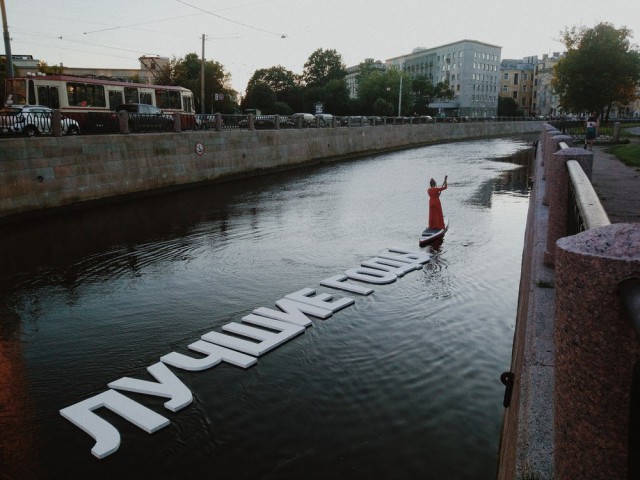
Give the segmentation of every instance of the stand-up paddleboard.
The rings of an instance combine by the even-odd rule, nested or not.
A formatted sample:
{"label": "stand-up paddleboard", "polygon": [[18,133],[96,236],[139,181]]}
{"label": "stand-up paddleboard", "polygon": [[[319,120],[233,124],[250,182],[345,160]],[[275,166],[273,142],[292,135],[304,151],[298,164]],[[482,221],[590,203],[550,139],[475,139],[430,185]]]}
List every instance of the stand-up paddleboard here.
{"label": "stand-up paddleboard", "polygon": [[448,218],[444,216],[444,223],[445,225],[443,229],[434,229],[426,228],[422,233],[420,237],[419,242],[420,247],[426,246],[432,243],[437,240],[442,238],[448,229]]}

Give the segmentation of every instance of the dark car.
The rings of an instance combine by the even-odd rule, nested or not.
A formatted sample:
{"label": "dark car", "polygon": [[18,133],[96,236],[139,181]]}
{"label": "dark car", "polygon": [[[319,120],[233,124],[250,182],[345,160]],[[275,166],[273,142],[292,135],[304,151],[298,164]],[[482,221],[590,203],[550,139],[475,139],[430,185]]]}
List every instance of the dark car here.
{"label": "dark car", "polygon": [[174,121],[173,116],[162,112],[158,107],[149,104],[131,103],[119,105],[116,109],[117,113],[124,110],[128,112],[128,121],[130,131],[138,132],[141,131],[171,131],[174,127]]}

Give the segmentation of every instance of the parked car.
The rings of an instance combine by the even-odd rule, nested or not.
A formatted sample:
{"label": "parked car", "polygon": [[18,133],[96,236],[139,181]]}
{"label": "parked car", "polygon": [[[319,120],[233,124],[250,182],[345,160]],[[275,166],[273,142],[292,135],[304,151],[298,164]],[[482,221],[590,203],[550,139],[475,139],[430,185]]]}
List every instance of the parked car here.
{"label": "parked car", "polygon": [[296,125],[298,124],[299,118],[302,118],[302,127],[308,127],[315,126],[316,122],[315,116],[309,113],[295,113],[290,116],[291,121]]}
{"label": "parked car", "polygon": [[[52,134],[51,118],[53,111],[51,108],[39,105],[29,105],[27,106],[10,106],[0,109],[0,132],[7,133],[25,134],[28,136],[34,136],[42,134]],[[61,123],[62,133],[66,135],[76,135],[80,133],[80,128],[78,122],[74,120],[61,115]]]}
{"label": "parked car", "polygon": [[365,126],[370,125],[370,119],[364,116],[350,116],[348,117],[343,117],[341,121],[340,120],[340,125],[345,126]]}
{"label": "parked car", "polygon": [[[206,130],[215,129],[216,127],[216,114],[195,114],[195,121],[196,129]],[[223,119],[220,120],[224,123]]]}
{"label": "parked car", "polygon": [[141,131],[162,131],[173,130],[174,126],[174,120],[172,115],[166,114],[156,106],[148,104],[134,103],[120,104],[116,109],[117,112],[123,111],[127,111],[129,115],[129,129],[134,132]]}
{"label": "parked car", "polygon": [[317,114],[316,116],[317,122],[320,127],[331,126],[333,121],[333,115],[324,113],[322,114]]}

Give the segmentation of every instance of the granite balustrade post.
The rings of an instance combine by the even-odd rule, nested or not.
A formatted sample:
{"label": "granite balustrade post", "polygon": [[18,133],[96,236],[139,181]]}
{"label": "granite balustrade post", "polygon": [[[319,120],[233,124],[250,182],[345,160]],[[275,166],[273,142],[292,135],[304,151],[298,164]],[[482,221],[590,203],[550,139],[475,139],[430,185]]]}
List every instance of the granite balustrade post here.
{"label": "granite balustrade post", "polygon": [[[567,135],[560,134],[551,131],[546,141],[546,147],[545,149],[546,155],[543,155],[542,160],[543,164],[550,165],[554,159],[553,155],[560,150],[560,143],[563,142],[572,147],[572,137]],[[548,197],[549,193],[549,184],[547,182],[542,203],[547,206],[549,205]],[[546,180],[546,175],[549,169],[545,169],[543,173],[543,180]]]}
{"label": "granite balustrade post", "polygon": [[544,264],[553,268],[557,240],[567,235],[567,224],[569,208],[570,177],[565,163],[569,160],[574,160],[578,161],[588,178],[592,178],[593,152],[578,148],[567,148],[554,153],[545,168],[547,174],[546,179],[547,196],[549,207],[547,235],[547,243],[544,255]]}
{"label": "granite balustrade post", "polygon": [[634,364],[640,353],[640,343],[618,292],[618,285],[628,277],[640,275],[640,224],[614,224],[596,228],[558,240],[556,253],[555,340],[554,434],[555,438],[555,479],[627,479],[631,388]]}
{"label": "granite balustrade post", "polygon": [[549,124],[545,123],[542,128],[540,142],[541,153],[543,162],[542,165],[544,165],[544,158],[546,151],[546,142],[548,137],[557,134],[561,134],[556,128]]}

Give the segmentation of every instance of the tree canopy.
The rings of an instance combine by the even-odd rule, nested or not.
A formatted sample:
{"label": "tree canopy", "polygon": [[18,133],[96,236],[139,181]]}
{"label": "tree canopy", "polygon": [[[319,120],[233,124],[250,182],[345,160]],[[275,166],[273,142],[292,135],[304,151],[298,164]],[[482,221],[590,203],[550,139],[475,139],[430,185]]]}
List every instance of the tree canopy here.
{"label": "tree canopy", "polygon": [[[406,74],[397,69],[381,70],[374,69],[364,73],[359,76],[358,90],[359,106],[360,111],[365,114],[387,115],[394,114],[398,114],[397,108],[400,102],[401,113],[403,111],[412,113],[411,92],[411,78]],[[391,111],[389,114],[389,106],[392,106]],[[400,90],[402,83],[402,92]]]}
{"label": "tree canopy", "polygon": [[[237,101],[237,92],[230,87],[230,76],[219,62],[210,60],[205,60],[205,113],[219,112],[224,113],[235,113]],[[189,53],[183,58],[173,58],[167,67],[163,67],[156,78],[156,84],[169,85],[179,85],[189,89],[193,92],[197,112],[201,112],[202,108],[200,96],[201,66],[201,58],[195,53]],[[219,94],[216,101],[215,94]],[[222,100],[219,99],[222,93]]]}
{"label": "tree canopy", "polygon": [[259,69],[254,72],[247,85],[247,90],[250,90],[255,84],[260,83],[266,84],[278,95],[285,94],[295,87],[297,83],[296,75],[291,71],[279,65],[274,67]]}
{"label": "tree canopy", "polygon": [[343,80],[347,73],[345,64],[343,63],[341,55],[335,50],[331,49],[325,50],[321,48],[312,53],[305,64],[302,76],[304,83],[309,87],[325,86],[330,80]]}
{"label": "tree canopy", "polygon": [[640,52],[630,44],[629,38],[632,33],[627,27],[616,28],[611,24],[603,22],[592,28],[577,28],[567,29],[561,33],[567,52],[556,65],[552,85],[560,97],[560,105],[566,112],[582,113],[589,112],[608,113],[615,103],[628,104],[636,98],[636,92],[640,82]]}
{"label": "tree canopy", "polygon": [[448,82],[439,82],[435,84],[425,76],[417,76],[412,83],[412,87],[414,102],[414,112],[423,115],[429,113],[429,105],[439,100],[446,101],[452,101],[455,97],[455,92],[450,87]]}
{"label": "tree canopy", "polygon": [[[299,76],[279,65],[274,67],[261,69],[256,70],[250,79],[247,86],[246,94],[242,102],[243,109],[250,108],[256,108],[260,109],[265,113],[282,113],[289,110],[281,104],[287,104],[291,110],[299,110],[303,108],[304,100]],[[265,86],[267,86],[277,99],[272,101],[269,95],[265,96]]]}

